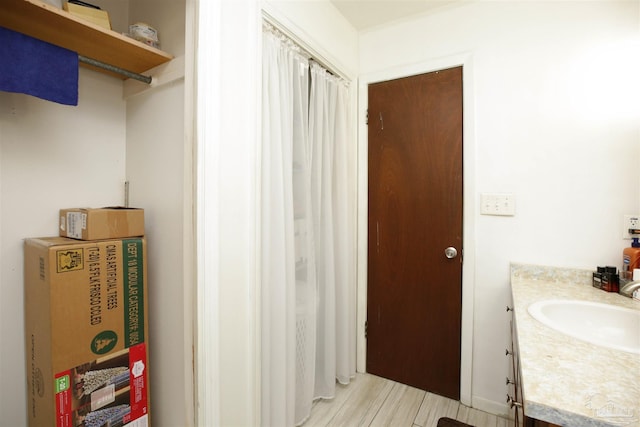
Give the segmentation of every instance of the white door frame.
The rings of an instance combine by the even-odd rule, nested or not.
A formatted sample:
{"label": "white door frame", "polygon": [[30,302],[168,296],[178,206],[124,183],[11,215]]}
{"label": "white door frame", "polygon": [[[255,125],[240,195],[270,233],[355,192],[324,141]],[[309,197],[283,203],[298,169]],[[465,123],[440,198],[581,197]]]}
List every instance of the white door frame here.
{"label": "white door frame", "polygon": [[368,133],[366,123],[368,100],[368,84],[406,77],[458,66],[463,66],[463,247],[462,306],[460,402],[471,407],[472,380],[475,261],[475,224],[476,210],[475,171],[476,153],[475,146],[473,68],[471,54],[460,54],[385,70],[360,76],[359,82],[358,147],[358,221],[357,322],[357,371],[366,373],[366,342],[364,333],[367,305],[367,257],[368,189]]}
{"label": "white door frame", "polygon": [[260,425],[260,296],[257,217],[260,130],[259,120],[261,59],[260,38],[260,6],[253,0],[216,1],[191,0],[197,33],[189,36],[196,39],[195,54],[190,55],[189,67],[193,67],[195,81],[189,90],[195,104],[195,168],[195,234],[196,238],[195,333],[194,363],[195,379],[195,424],[201,426]]}

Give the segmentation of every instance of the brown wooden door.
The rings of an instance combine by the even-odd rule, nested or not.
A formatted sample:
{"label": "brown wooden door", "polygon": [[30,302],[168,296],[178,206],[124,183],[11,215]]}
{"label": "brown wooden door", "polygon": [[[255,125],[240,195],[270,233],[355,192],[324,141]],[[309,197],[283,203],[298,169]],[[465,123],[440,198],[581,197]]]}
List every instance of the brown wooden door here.
{"label": "brown wooden door", "polygon": [[[462,259],[462,67],[444,70],[370,85],[368,92],[368,164],[369,169],[367,343],[367,372],[458,400],[460,389],[460,362]],[[455,247],[459,255],[451,260],[444,255],[447,247]]]}

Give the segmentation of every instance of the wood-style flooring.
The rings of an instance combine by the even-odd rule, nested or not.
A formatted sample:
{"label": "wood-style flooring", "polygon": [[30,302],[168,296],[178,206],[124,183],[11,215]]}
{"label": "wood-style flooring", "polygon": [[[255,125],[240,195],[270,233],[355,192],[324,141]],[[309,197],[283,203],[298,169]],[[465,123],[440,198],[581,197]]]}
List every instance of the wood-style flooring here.
{"label": "wood-style flooring", "polygon": [[389,380],[368,374],[357,374],[348,386],[337,384],[335,398],[328,400],[319,400],[314,403],[311,414],[302,427],[334,426],[379,426],[402,427],[436,427],[439,417],[448,417],[478,427],[506,427],[510,425],[509,420],[471,408],[464,406],[460,402]]}

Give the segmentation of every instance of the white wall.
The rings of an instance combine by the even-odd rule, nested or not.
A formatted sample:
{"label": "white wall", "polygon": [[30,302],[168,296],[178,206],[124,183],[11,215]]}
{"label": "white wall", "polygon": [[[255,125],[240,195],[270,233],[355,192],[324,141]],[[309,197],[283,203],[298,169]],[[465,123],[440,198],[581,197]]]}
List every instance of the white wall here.
{"label": "white wall", "polygon": [[125,172],[125,106],[122,97],[122,81],[81,68],[79,80],[79,103],[78,107],[64,106],[25,95],[0,92],[0,254],[0,341],[2,348],[0,355],[0,377],[5,385],[0,392],[0,425],[23,426],[27,423],[25,366],[24,357],[23,238],[58,235],[58,209],[67,207],[104,206],[123,204]]}
{"label": "white wall", "polygon": [[476,216],[475,229],[464,231],[475,235],[475,247],[464,249],[475,254],[474,292],[475,296],[472,401],[475,406],[494,411],[502,410],[506,390],[504,382],[508,364],[503,352],[507,344],[508,322],[505,306],[509,300],[509,262],[514,261],[591,269],[599,265],[621,265],[621,250],[629,243],[621,239],[622,214],[636,212],[640,203],[640,113],[638,109],[640,64],[638,1],[621,2],[477,2],[412,19],[360,34],[360,74],[373,74],[391,70],[414,69],[417,64],[462,54],[471,55],[472,66],[472,94],[475,127],[471,130],[476,156],[474,181],[476,192],[465,199],[465,203],[478,205],[478,194],[484,192],[510,192],[516,195],[516,217]]}
{"label": "white wall", "polygon": [[176,57],[184,55],[185,51],[185,0],[137,0],[129,2],[129,24],[140,22],[146,23],[157,30],[161,49]]}
{"label": "white wall", "polygon": [[[153,426],[188,426],[194,423],[193,382],[193,283],[185,280],[185,271],[193,266],[183,254],[191,249],[184,246],[185,221],[190,223],[189,212],[192,206],[192,193],[184,184],[191,172],[189,142],[185,138],[185,79],[178,79],[168,84],[152,88],[127,99],[126,129],[127,133],[126,175],[130,185],[130,205],[145,208],[145,230],[148,241],[149,326],[151,415]],[[153,1],[137,0],[130,2],[128,23],[145,22],[158,30],[162,49],[177,57],[185,54],[185,2],[171,0]]]}
{"label": "white wall", "polygon": [[[184,190],[183,186],[184,166],[183,106],[184,86],[182,82],[171,84],[129,99],[127,105],[127,178],[130,184],[130,205],[145,208],[145,226],[148,243],[149,325],[150,384],[153,424],[160,426],[186,426],[192,423],[193,404],[192,365],[191,349],[192,345],[192,311],[185,312],[185,304],[192,305],[185,301],[185,291],[189,295],[192,284],[183,282],[183,204]],[[189,348],[188,357],[184,352],[185,347]]]}
{"label": "white wall", "polygon": [[309,48],[327,61],[326,66],[330,66],[350,80],[357,78],[358,62],[358,42],[357,33],[354,29],[328,0],[300,1],[292,1],[264,0],[262,9],[277,20],[299,41],[304,48]]}

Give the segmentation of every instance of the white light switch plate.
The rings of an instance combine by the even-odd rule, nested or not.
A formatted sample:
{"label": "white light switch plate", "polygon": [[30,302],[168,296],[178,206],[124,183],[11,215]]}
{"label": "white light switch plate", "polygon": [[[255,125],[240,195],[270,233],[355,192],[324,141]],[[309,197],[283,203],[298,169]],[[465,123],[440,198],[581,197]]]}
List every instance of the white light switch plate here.
{"label": "white light switch plate", "polygon": [[481,214],[484,215],[511,216],[515,216],[515,195],[504,193],[481,193]]}

